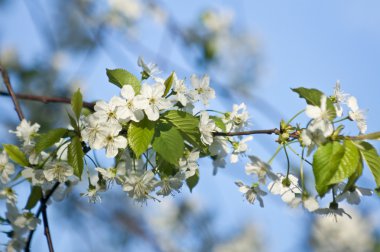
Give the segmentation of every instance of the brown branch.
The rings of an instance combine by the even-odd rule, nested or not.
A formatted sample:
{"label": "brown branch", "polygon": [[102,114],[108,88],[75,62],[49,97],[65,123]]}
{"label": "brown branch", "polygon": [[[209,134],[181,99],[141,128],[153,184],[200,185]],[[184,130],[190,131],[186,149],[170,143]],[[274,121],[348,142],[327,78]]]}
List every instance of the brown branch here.
{"label": "brown branch", "polygon": [[[57,188],[58,188],[59,184],[58,181],[53,187],[46,197],[41,196],[40,202],[40,206],[35,216],[38,218],[42,211],[43,218],[44,232],[48,243],[49,251],[54,252],[48,221],[47,217],[47,213],[46,209],[47,207],[46,203]],[[0,63],[0,71],[5,85],[9,93],[1,92],[3,96],[4,95],[11,96],[16,111],[21,122],[25,118],[22,111],[17,99],[18,97],[14,92],[10,81],[9,76],[5,68],[4,69]],[[27,243],[24,251],[30,251],[30,244],[35,230],[31,230],[29,234]]]}
{"label": "brown branch", "polygon": [[[40,218],[38,217],[45,212],[46,215],[46,205],[50,198],[58,187],[59,187],[60,183],[58,182],[56,182],[52,188],[47,194],[46,196],[40,199],[40,205],[36,213],[36,218]],[[44,224],[44,231],[46,237],[47,235],[47,239],[49,247],[49,251],[53,251],[54,250],[50,250],[50,242],[52,247],[52,241],[47,220],[47,214],[46,217],[46,223],[45,220],[43,220]],[[31,243],[35,230],[31,230],[29,233],[27,242],[25,248],[24,252],[30,252],[30,249]]]}
{"label": "brown branch", "polygon": [[245,135],[262,134],[274,134],[278,135],[280,134],[280,130],[276,128],[272,129],[264,130],[256,130],[237,132],[214,132],[213,135],[216,136],[241,136]]}
{"label": "brown branch", "polygon": [[[24,94],[15,94],[15,98],[16,97],[23,100],[28,100],[41,102],[46,104],[49,103],[62,103],[69,104],[71,103],[71,99],[70,98],[62,97],[57,97],[43,96]],[[91,110],[94,110],[94,107],[95,103],[93,102],[83,102],[83,107],[85,107]],[[10,96],[9,93],[2,91],[0,91],[0,96]]]}
{"label": "brown branch", "polygon": [[19,104],[12,87],[10,81],[8,73],[6,69],[0,64],[0,71],[5,85],[8,91],[7,95],[11,96],[14,106],[20,120],[20,121],[24,119],[24,116]]}
{"label": "brown branch", "polygon": [[42,216],[44,227],[44,233],[46,237],[48,245],[49,250],[50,252],[54,252],[54,250],[51,236],[48,222],[47,213],[46,209],[47,207],[45,202],[44,205],[42,201],[41,200],[42,212]]}

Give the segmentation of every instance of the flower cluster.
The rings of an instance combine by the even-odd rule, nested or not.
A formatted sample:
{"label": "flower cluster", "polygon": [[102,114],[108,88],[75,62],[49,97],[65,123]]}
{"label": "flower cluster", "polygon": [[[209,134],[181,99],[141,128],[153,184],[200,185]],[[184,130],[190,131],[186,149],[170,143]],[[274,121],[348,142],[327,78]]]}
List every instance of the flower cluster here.
{"label": "flower cluster", "polygon": [[[253,205],[258,200],[260,207],[264,206],[263,197],[268,194],[263,188],[275,195],[279,195],[286,204],[292,207],[302,206],[307,210],[318,214],[349,215],[337,204],[343,201],[352,204],[359,204],[363,195],[372,196],[372,190],[360,187],[355,184],[361,176],[365,162],[376,179],[380,177],[380,157],[374,147],[365,140],[380,140],[380,132],[364,135],[367,128],[364,112],[358,108],[356,98],[343,93],[338,82],[333,95],[328,96],[316,89],[297,88],[292,90],[307,102],[306,108],[287,122],[281,120],[280,129],[251,131],[245,131],[251,123],[246,104],[234,104],[230,113],[207,109],[210,100],[215,98],[215,91],[210,86],[209,76],[198,77],[193,74],[190,78],[191,87],[186,86],[186,80],[178,78],[174,71],[165,79],[155,64],[147,64],[139,57],[138,64],[142,69],[140,79],[124,69],[107,70],[109,81],[120,88],[120,94],[111,98],[108,102],[101,100],[96,102],[91,112],[82,113],[82,96],[79,90],[73,95],[69,114],[70,126],[66,128],[57,128],[43,134],[39,133],[40,125],[23,119],[13,132],[21,142],[20,146],[4,144],[0,156],[0,199],[6,201],[7,211],[4,221],[13,229],[7,233],[10,239],[7,245],[10,250],[18,251],[25,246],[25,234],[36,227],[38,220],[31,211],[39,201],[46,201],[51,198],[61,201],[86,174],[89,188],[81,194],[91,202],[99,202],[103,193],[116,184],[131,198],[140,203],[175,194],[186,184],[191,191],[198,183],[200,175],[199,158],[208,157],[212,160],[215,174],[227,164],[226,159],[233,165],[249,158],[245,166],[245,173],[254,178],[250,186],[239,180],[235,183],[247,201]],[[246,155],[254,133],[277,134],[278,149],[270,161],[265,162],[255,155]],[[304,163],[312,166],[316,192],[321,199],[330,191],[333,199],[328,208],[319,208],[318,197],[312,195],[311,190],[305,179]],[[25,180],[33,187],[24,211],[18,209],[18,200],[14,188]],[[275,157],[282,149],[287,159],[286,172],[272,170],[271,163]],[[114,159],[114,164],[107,168],[89,155],[91,150],[104,150],[105,156]],[[343,135],[344,121],[355,121],[360,131],[358,136]],[[301,160],[299,170],[290,172],[289,149]],[[310,118],[305,127],[290,124],[303,111]],[[350,109],[344,118],[343,103]],[[292,147],[294,143],[299,143],[300,153]],[[313,153],[313,162],[305,159]]]}

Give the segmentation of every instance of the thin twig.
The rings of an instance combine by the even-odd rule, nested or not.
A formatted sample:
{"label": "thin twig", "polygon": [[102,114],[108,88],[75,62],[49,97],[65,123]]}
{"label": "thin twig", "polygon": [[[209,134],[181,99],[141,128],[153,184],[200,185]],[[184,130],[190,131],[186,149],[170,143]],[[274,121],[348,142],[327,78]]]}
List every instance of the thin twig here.
{"label": "thin twig", "polygon": [[262,134],[274,134],[279,135],[281,131],[276,128],[273,129],[263,130],[262,130],[240,131],[242,132],[214,132],[213,135],[216,136],[240,136],[245,135]]}
{"label": "thin twig", "polygon": [[5,85],[8,91],[7,95],[11,96],[15,109],[20,120],[20,121],[24,119],[24,116],[19,104],[12,87],[10,81],[8,73],[4,67],[0,64],[0,71]]}
{"label": "thin twig", "polygon": [[[50,198],[53,194],[60,184],[59,182],[56,182],[52,188],[47,194],[45,197],[40,200],[40,205],[36,213],[36,218],[39,218],[40,214],[44,211],[43,206],[45,206],[45,213],[46,211],[46,204],[49,200]],[[30,249],[31,243],[35,230],[31,230],[29,233],[27,242],[25,248],[25,252],[30,252]],[[44,221],[44,227],[47,223],[47,227],[49,227],[47,222],[45,223]],[[49,235],[50,237],[50,233],[49,231]],[[49,239],[51,240],[51,236]],[[46,236],[46,233],[45,234]]]}
{"label": "thin twig", "polygon": [[[57,182],[49,192],[46,197],[41,196],[40,202],[40,206],[37,212],[36,217],[38,218],[42,211],[43,218],[44,230],[44,231],[48,244],[50,252],[54,252],[47,217],[46,204],[49,199],[54,192],[58,187],[59,186],[59,182]],[[17,97],[14,92],[10,81],[9,76],[5,68],[4,69],[0,63],[0,70],[5,86],[7,87],[8,93],[7,95],[11,96],[15,109],[20,120],[21,121],[25,118],[22,111],[17,99]],[[29,234],[27,243],[25,249],[25,251],[30,251],[30,244],[35,230],[31,230]]]}
{"label": "thin twig", "polygon": [[44,233],[46,237],[48,245],[49,250],[50,252],[54,252],[53,244],[52,241],[49,227],[46,208],[47,207],[45,203],[42,202],[42,198],[41,200],[42,212],[42,216],[44,227]]}
{"label": "thin twig", "polygon": [[[23,100],[27,100],[36,101],[44,103],[62,103],[69,104],[71,103],[71,99],[70,98],[62,97],[57,97],[43,96],[24,94],[19,94],[17,93],[13,95],[17,96],[16,97]],[[83,102],[83,107],[85,107],[93,111],[95,103],[93,102]],[[2,91],[0,91],[0,96],[10,96],[9,93]]]}

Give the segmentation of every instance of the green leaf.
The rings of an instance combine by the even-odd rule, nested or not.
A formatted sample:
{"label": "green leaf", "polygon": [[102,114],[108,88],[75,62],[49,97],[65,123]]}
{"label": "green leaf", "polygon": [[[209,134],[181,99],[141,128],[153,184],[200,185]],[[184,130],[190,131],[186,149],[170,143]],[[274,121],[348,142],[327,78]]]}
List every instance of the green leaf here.
{"label": "green leaf", "polygon": [[344,154],[344,147],[340,143],[336,142],[328,142],[328,143],[319,147],[314,155],[313,160],[313,171],[315,179],[316,185],[316,189],[320,196],[324,196],[328,189],[330,184],[330,180],[332,179],[334,175],[337,171],[339,165]]}
{"label": "green leaf", "polygon": [[362,174],[363,170],[363,160],[360,156],[360,160],[356,169],[354,173],[349,177],[346,185],[343,191],[344,192],[345,192],[351,189],[355,184],[358,179]]}
{"label": "green leaf", "polygon": [[71,106],[73,111],[75,115],[77,120],[79,120],[81,113],[83,102],[82,94],[81,93],[79,88],[73,95],[71,99]]}
{"label": "green leaf", "polygon": [[377,152],[377,151],[372,145],[367,142],[360,142],[359,144],[361,148],[359,149],[362,156],[366,163],[370,169],[375,179],[376,184],[379,189],[380,185],[380,158]]}
{"label": "green leaf", "polygon": [[163,95],[161,96],[164,97],[169,93],[169,92],[172,87],[174,79],[174,73],[173,71],[165,81],[164,83],[165,87],[165,91]]}
{"label": "green leaf", "polygon": [[183,138],[195,147],[201,150],[205,148],[205,147],[200,140],[201,135],[199,129],[198,124],[199,126],[199,118],[196,117],[190,114],[183,111],[173,110],[165,112],[162,116],[162,119],[166,120],[174,126],[175,126],[175,128],[179,130]]}
{"label": "green leaf", "polygon": [[[298,93],[300,97],[305,99],[307,103],[307,104],[320,107],[321,103],[321,98],[324,93],[319,90],[315,89],[310,89],[301,87],[299,88],[290,89],[294,92]],[[332,121],[336,116],[336,113],[335,108],[332,101],[328,96],[326,100],[327,106],[327,108],[329,112],[329,117]]]}
{"label": "green leaf", "polygon": [[78,137],[76,136],[74,137],[73,137],[68,147],[68,164],[72,166],[74,171],[74,173],[80,180],[82,174],[84,165],[83,162],[84,153],[83,152],[81,143]]}
{"label": "green leaf", "polygon": [[156,125],[155,132],[152,146],[155,151],[164,159],[168,162],[172,164],[177,165],[180,157],[183,155],[184,147],[184,141],[180,133],[176,128],[169,124],[160,122]]}
{"label": "green leaf", "polygon": [[27,202],[25,209],[30,210],[35,206],[42,197],[42,190],[40,186],[33,186]]}
{"label": "green leaf", "polygon": [[58,129],[54,129],[44,134],[42,134],[40,135],[37,143],[36,144],[35,149],[36,153],[39,153],[44,150],[52,146],[56,143],[60,141],[60,140],[68,131],[67,129],[63,128],[56,128]]}
{"label": "green leaf", "polygon": [[192,176],[186,179],[186,183],[190,191],[191,193],[193,189],[198,183],[199,181],[199,170],[196,170],[196,173]]}
{"label": "green leaf", "polygon": [[123,69],[115,69],[111,70],[106,68],[106,72],[110,82],[121,88],[122,86],[127,85],[131,85],[137,95],[139,92],[141,87],[141,83],[139,79],[134,75],[128,71]]}
{"label": "green leaf", "polygon": [[344,149],[344,154],[334,175],[327,184],[334,184],[342,182],[344,179],[348,178],[353,174],[354,174],[358,167],[358,165],[361,160],[358,148],[356,146],[351,140],[345,140],[343,145]]}
{"label": "green leaf", "polygon": [[70,124],[74,129],[76,132],[80,132],[80,130],[77,123],[75,119],[72,115],[69,114],[71,113],[67,113],[67,114],[69,118]]}
{"label": "green leaf", "polygon": [[157,168],[159,172],[161,178],[163,177],[170,176],[174,176],[178,171],[179,170],[177,166],[170,163],[166,161],[159,155],[157,155],[156,158]]}
{"label": "green leaf", "polygon": [[25,155],[17,146],[9,144],[3,144],[3,147],[6,152],[11,160],[23,167],[29,166],[29,163],[27,158]]}
{"label": "green leaf", "polygon": [[210,120],[211,118],[215,123],[216,126],[222,130],[222,132],[226,132],[226,126],[221,118],[216,116],[210,116]]}
{"label": "green leaf", "polygon": [[128,137],[127,135],[129,145],[134,152],[137,158],[148,149],[148,147],[152,140],[154,135],[154,130],[155,122],[151,121],[146,118],[145,117],[142,121],[138,122],[131,122],[128,129]]}

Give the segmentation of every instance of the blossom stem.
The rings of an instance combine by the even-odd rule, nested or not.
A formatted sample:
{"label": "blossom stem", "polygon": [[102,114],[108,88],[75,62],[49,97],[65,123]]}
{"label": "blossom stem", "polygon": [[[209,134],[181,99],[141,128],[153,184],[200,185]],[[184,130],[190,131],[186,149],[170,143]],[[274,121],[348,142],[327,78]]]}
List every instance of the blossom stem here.
{"label": "blossom stem", "polygon": [[278,146],[275,152],[272,157],[271,157],[267,163],[270,165],[271,165],[274,159],[278,154],[282,148],[283,146],[282,145],[278,145]]}
{"label": "blossom stem", "polygon": [[305,188],[304,173],[303,169],[304,163],[304,152],[305,148],[302,148],[301,158],[300,169],[300,173],[301,183],[302,191],[303,193]]}
{"label": "blossom stem", "polygon": [[306,162],[307,163],[312,166],[312,163],[303,157],[303,153],[302,156],[298,153],[289,145],[287,145],[292,152],[296,155],[301,158],[301,160]]}
{"label": "blossom stem", "polygon": [[305,109],[303,109],[296,114],[288,121],[287,122],[286,124],[288,125],[297,117],[304,112],[305,112]]}
{"label": "blossom stem", "polygon": [[333,122],[334,124],[345,120],[349,119],[349,116],[347,116],[345,117],[340,119]]}
{"label": "blossom stem", "polygon": [[286,178],[287,180],[290,172],[290,162],[288,154],[285,143],[283,146],[283,147],[287,161],[287,173]]}

